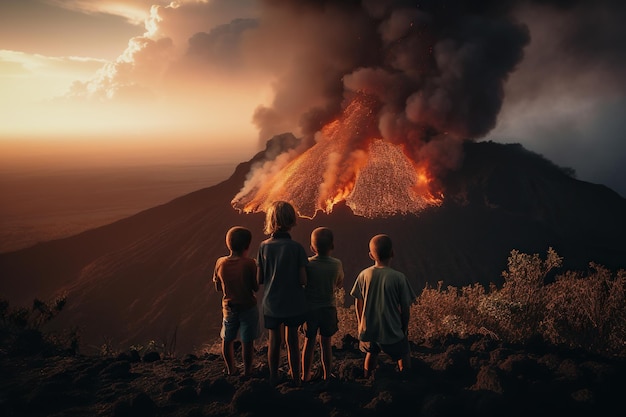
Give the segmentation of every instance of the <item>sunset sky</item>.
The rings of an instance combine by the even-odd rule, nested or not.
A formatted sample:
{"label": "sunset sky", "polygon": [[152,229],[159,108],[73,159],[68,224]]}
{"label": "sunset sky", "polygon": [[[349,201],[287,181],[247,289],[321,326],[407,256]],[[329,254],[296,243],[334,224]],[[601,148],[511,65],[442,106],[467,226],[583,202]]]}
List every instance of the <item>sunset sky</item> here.
{"label": "sunset sky", "polygon": [[[144,158],[212,158],[248,159],[274,134],[290,131],[298,134],[306,110],[324,105],[323,84],[301,72],[309,69],[338,71],[337,57],[324,61],[324,42],[333,47],[339,24],[331,13],[327,16],[328,28],[320,18],[308,19],[307,7],[283,6],[287,1],[182,0],[175,2],[151,0],[5,0],[0,3],[0,164],[80,156],[84,160],[126,157],[140,162]],[[531,41],[523,48],[523,58],[504,84],[504,100],[494,128],[474,139],[519,143],[561,165],[574,168],[581,180],[605,184],[626,196],[626,57],[624,20],[626,9],[622,1],[528,1],[510,1],[515,20],[527,26]],[[273,110],[260,117],[253,118],[259,106]],[[288,79],[292,87],[289,95],[279,93]]]}

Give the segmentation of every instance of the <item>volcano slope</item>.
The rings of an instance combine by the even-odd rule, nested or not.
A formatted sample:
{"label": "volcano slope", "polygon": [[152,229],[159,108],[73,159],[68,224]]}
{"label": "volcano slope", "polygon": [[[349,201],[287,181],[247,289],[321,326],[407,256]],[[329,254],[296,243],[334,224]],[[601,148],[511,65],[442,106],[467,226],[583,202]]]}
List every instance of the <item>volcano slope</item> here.
{"label": "volcano slope", "polygon": [[[262,239],[263,213],[242,214],[232,208],[231,201],[241,188],[252,164],[265,158],[265,150],[247,162],[240,164],[230,178],[217,185],[197,191],[130,217],[68,238],[38,244],[30,248],[0,255],[0,294],[14,306],[31,304],[34,298],[49,299],[60,293],[67,295],[68,305],[55,321],[59,327],[79,327],[83,350],[108,343],[122,349],[151,340],[176,342],[176,351],[183,354],[197,351],[217,338],[221,322],[220,295],[213,290],[210,280],[215,260],[226,253],[224,233],[233,225],[244,225],[253,231],[252,257]],[[613,270],[626,267],[626,200],[606,187],[577,180],[549,161],[517,145],[467,142],[464,146],[464,165],[443,179],[444,203],[416,214],[374,218],[356,217],[346,205],[337,205],[330,214],[319,213],[312,219],[301,218],[292,232],[293,237],[307,247],[311,231],[318,226],[328,226],[335,231],[335,255],[343,261],[346,274],[345,286],[349,291],[359,270],[369,265],[367,243],[373,234],[386,233],[392,237],[395,247],[394,267],[405,272],[418,293],[428,283],[460,286],[475,282],[499,284],[511,250],[544,254],[550,246],[564,259],[564,269],[585,269],[591,260]],[[271,139],[266,150],[277,143],[294,141],[293,135],[285,134]]]}

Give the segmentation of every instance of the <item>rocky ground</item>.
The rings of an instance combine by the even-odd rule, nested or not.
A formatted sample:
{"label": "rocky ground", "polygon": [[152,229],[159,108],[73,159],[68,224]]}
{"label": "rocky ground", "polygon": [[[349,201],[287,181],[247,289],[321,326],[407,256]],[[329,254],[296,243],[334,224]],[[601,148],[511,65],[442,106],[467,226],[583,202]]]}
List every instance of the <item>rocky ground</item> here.
{"label": "rocky ground", "polygon": [[548,347],[540,342],[523,348],[505,345],[486,338],[446,341],[436,345],[412,345],[412,369],[407,374],[399,374],[390,360],[382,354],[379,369],[371,379],[363,379],[361,370],[363,357],[354,340],[349,335],[339,342],[342,347],[334,350],[336,379],[326,383],[318,379],[295,388],[287,379],[275,386],[268,384],[265,349],[260,348],[255,359],[257,368],[253,377],[224,376],[222,357],[209,354],[199,357],[190,354],[180,358],[162,358],[156,351],[141,356],[136,352],[126,352],[114,357],[29,354],[0,351],[0,415],[7,417],[28,416],[282,416],[389,416],[407,413],[416,416],[531,416],[550,415],[579,416],[623,416],[626,409],[626,361]]}

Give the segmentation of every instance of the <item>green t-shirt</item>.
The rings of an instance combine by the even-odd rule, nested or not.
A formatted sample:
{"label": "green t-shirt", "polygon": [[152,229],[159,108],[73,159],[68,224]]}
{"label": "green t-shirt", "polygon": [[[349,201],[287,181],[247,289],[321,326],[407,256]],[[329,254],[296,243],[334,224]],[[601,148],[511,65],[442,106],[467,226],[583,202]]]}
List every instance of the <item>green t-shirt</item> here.
{"label": "green t-shirt", "polygon": [[330,256],[324,256],[316,255],[308,258],[309,262],[306,269],[307,273],[307,277],[306,296],[309,309],[316,309],[322,307],[331,307],[336,305],[334,290],[343,284],[344,274],[342,264],[340,260]]}

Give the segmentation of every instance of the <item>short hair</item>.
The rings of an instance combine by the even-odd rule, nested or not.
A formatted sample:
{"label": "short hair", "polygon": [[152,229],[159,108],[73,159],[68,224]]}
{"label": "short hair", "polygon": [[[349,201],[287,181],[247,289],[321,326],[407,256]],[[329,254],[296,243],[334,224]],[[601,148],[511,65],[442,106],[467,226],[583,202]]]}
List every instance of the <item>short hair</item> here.
{"label": "short hair", "polygon": [[264,232],[269,236],[277,231],[288,231],[296,225],[297,216],[294,207],[289,203],[285,201],[274,201],[268,208],[266,214]]}
{"label": "short hair", "polygon": [[371,238],[369,245],[370,252],[376,260],[383,261],[387,260],[391,258],[393,253],[392,248],[393,250],[391,238],[385,234],[378,234]]}
{"label": "short hair", "polygon": [[312,231],[311,236],[311,245],[318,254],[326,255],[333,249],[334,245],[334,238],[332,230],[326,227],[318,227]]}
{"label": "short hair", "polygon": [[244,227],[240,226],[236,226],[229,229],[226,235],[226,244],[229,250],[236,253],[241,253],[245,250],[249,248],[251,242],[252,234],[250,230]]}

